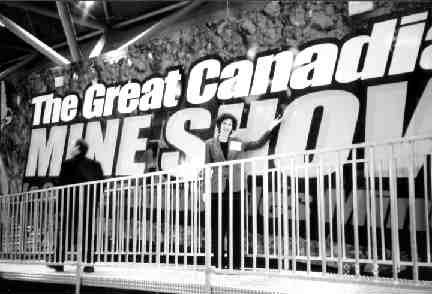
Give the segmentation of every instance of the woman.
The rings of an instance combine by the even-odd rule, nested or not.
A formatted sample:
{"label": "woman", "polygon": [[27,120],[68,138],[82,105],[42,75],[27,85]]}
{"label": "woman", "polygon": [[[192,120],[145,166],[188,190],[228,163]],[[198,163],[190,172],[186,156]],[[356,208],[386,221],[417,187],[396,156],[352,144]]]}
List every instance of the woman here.
{"label": "woman", "polygon": [[[281,122],[280,118],[273,120],[266,132],[256,141],[243,142],[239,139],[232,136],[232,134],[237,128],[238,123],[235,117],[228,113],[223,113],[218,118],[216,122],[217,132],[217,136],[206,141],[205,148],[206,163],[222,162],[239,159],[246,151],[258,148],[264,145],[268,139],[273,128]],[[218,238],[218,204],[219,186],[222,198],[221,227],[221,239],[223,244],[224,237],[226,237],[229,245],[229,217],[230,169],[228,165],[223,165],[221,175],[219,178],[219,167],[214,168],[211,179],[211,186],[212,210],[211,214],[212,224],[212,231],[213,265],[217,265],[219,254],[224,251],[219,249]],[[233,267],[236,269],[240,268],[241,246],[240,240],[241,226],[241,209],[240,200],[241,180],[242,174],[239,164],[234,164],[232,168],[232,177],[231,182],[233,198],[232,204],[233,218]],[[227,260],[222,259],[222,266],[228,266],[229,255]]]}

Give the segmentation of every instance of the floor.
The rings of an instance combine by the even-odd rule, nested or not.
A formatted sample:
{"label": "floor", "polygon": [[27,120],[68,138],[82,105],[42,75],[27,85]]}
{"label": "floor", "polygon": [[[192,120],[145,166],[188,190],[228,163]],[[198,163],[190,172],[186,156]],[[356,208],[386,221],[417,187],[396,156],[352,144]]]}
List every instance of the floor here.
{"label": "floor", "polygon": [[[137,291],[171,293],[296,293],[318,293],[323,294],[330,293],[334,294],[341,293],[345,294],[356,293],[377,293],[382,294],[389,293],[432,293],[432,282],[423,282],[415,284],[411,281],[395,281],[383,278],[377,279],[364,277],[344,276],[316,273],[268,271],[216,271],[212,269],[208,270],[203,267],[193,267],[141,264],[96,264],[94,273],[83,273],[78,280],[76,267],[72,265],[66,266],[64,272],[59,273],[41,264],[26,264],[0,263],[0,278],[11,283],[18,281],[38,285],[51,285],[44,292],[61,287],[53,292],[74,293],[78,281],[81,289],[81,293],[125,293]],[[33,287],[32,293],[36,293],[38,287]],[[17,291],[12,293],[26,293]],[[0,291],[2,293],[8,293],[8,291]]]}

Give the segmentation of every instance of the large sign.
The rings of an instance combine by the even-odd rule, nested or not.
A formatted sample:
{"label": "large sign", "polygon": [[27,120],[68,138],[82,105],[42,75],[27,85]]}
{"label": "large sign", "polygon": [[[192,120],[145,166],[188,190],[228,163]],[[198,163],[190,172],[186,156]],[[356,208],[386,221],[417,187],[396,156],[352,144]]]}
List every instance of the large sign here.
{"label": "large sign", "polygon": [[244,139],[256,139],[278,113],[285,117],[271,143],[246,155],[252,156],[303,151],[307,149],[339,147],[358,142],[379,142],[408,136],[432,134],[432,30],[429,11],[420,11],[412,14],[382,18],[372,23],[363,34],[347,36],[342,40],[322,39],[305,44],[297,49],[289,48],[263,52],[252,58],[240,58],[226,62],[215,56],[208,56],[196,61],[185,74],[181,66],[171,68],[164,74],[151,76],[147,80],[108,85],[95,81],[86,88],[82,96],[72,92],[60,98],[52,92],[32,98],[33,109],[32,130],[25,175],[27,183],[34,185],[52,181],[59,175],[62,161],[68,158],[75,140],[83,136],[90,144],[89,155],[101,162],[106,177],[110,177],[143,173],[153,169],[167,170],[184,163],[204,164],[204,141],[213,135],[214,123],[218,113],[229,112],[235,115],[241,123],[237,134]]}

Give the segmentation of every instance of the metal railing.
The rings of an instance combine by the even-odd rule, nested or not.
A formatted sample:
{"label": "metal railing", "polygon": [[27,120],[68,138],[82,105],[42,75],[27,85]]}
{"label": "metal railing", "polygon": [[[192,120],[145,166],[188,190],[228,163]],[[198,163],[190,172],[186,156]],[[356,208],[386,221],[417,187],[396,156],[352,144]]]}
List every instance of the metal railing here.
{"label": "metal railing", "polygon": [[431,242],[432,136],[403,139],[379,144],[359,144],[331,150],[314,150],[299,154],[275,155],[209,164],[199,167],[186,167],[177,171],[159,172],[0,196],[0,260],[57,264],[78,262],[85,264],[122,262],[213,266],[220,269],[259,269],[285,271],[327,272],[360,276],[367,275],[418,280],[432,280]]}

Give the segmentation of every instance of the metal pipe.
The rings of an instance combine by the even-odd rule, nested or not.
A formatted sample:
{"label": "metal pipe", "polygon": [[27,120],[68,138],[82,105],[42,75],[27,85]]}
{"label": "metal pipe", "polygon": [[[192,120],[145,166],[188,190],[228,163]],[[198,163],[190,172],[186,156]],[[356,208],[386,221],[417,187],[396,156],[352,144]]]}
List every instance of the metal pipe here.
{"label": "metal pipe", "polygon": [[117,50],[121,50],[127,47],[140,40],[145,40],[158,33],[168,26],[179,20],[182,17],[206,1],[204,0],[196,0],[191,3],[179,11],[171,15],[142,32],[124,44],[120,46]]}
{"label": "metal pipe", "polygon": [[71,19],[71,15],[69,9],[64,2],[56,1],[56,4],[60,18],[66,37],[66,38],[72,58],[72,59],[75,63],[81,59],[81,55],[79,49],[74,28]]}
{"label": "metal pipe", "polygon": [[8,18],[2,14],[0,14],[0,20],[4,25],[5,27],[24,41],[33,47],[38,51],[47,57],[51,60],[58,65],[62,65],[62,66],[66,65],[70,63],[70,61],[62,56],[46,44],[41,41],[30,33]]}
{"label": "metal pipe", "polygon": [[110,22],[110,16],[109,9],[107,1],[104,0],[102,1],[104,13],[105,19],[105,21],[108,25]]}
{"label": "metal pipe", "polygon": [[171,5],[142,15],[135,18],[134,18],[117,23],[112,27],[115,29],[119,29],[137,22],[149,19],[150,18],[167,12],[181,8],[190,3],[192,1],[182,1],[182,2]]}
{"label": "metal pipe", "polygon": [[[57,19],[60,19],[60,16],[55,11],[47,9],[42,8],[34,5],[28,4],[21,4],[13,2],[6,2],[5,5],[16,8],[25,10],[41,15]],[[100,30],[106,30],[106,25],[94,20],[85,19],[81,17],[73,15],[71,15],[71,17],[74,23],[87,27]]]}

